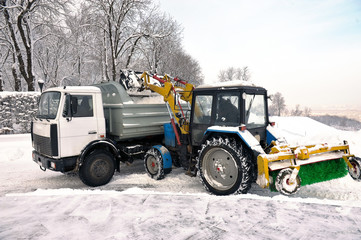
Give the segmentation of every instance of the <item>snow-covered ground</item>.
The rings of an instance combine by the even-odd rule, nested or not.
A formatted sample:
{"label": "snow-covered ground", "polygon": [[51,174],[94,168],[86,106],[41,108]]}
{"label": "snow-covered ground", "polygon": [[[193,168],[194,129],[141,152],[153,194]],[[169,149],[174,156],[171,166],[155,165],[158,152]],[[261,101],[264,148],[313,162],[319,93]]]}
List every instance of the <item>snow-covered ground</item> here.
{"label": "snow-covered ground", "polygon": [[[152,180],[145,174],[141,160],[130,166],[124,165],[120,173],[116,173],[111,182],[105,186],[97,188],[91,188],[84,185],[77,176],[48,171],[42,172],[31,159],[31,144],[30,135],[0,135],[0,239],[361,239],[361,182],[354,181],[349,177],[303,187],[295,196],[286,197],[254,185],[248,194],[231,196],[214,196],[207,193],[198,179],[189,177],[180,169],[175,169],[161,181]],[[344,132],[326,126],[308,118],[284,117],[273,119],[290,144],[337,143],[348,140],[352,153],[361,156],[361,132]]]}

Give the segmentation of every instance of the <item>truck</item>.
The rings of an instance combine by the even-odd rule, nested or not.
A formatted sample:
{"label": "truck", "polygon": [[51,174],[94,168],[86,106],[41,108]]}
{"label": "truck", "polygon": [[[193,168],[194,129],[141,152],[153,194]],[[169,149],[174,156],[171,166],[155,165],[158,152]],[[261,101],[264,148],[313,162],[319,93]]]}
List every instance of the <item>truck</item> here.
{"label": "truck", "polygon": [[118,82],[110,82],[92,86],[68,86],[52,88],[43,92],[40,99],[38,113],[31,126],[31,137],[34,150],[32,155],[34,161],[39,164],[42,171],[47,169],[64,173],[76,172],[85,184],[91,186],[100,186],[108,183],[121,162],[131,162],[135,158],[144,153],[148,146],[162,141],[163,131],[163,125],[169,121],[169,115],[164,103],[138,104],[133,100]]}
{"label": "truck", "polygon": [[[161,180],[172,171],[172,167],[177,166],[183,167],[189,175],[199,176],[206,189],[212,194],[223,195],[247,193],[254,182],[263,187],[288,195],[294,194],[299,190],[300,186],[342,177],[348,173],[357,181],[361,181],[361,159],[351,154],[346,141],[337,145],[317,144],[302,146],[290,146],[284,138],[278,134],[268,116],[268,99],[267,90],[261,87],[240,82],[214,84],[195,87],[187,82],[166,75],[161,78],[144,72],[141,77],[144,88],[163,96],[164,104],[146,106],[134,103],[121,85],[111,82],[90,87],[68,87],[48,89],[42,94],[39,107],[39,114],[32,124],[33,160],[38,163],[43,170],[47,169],[64,172],[79,172],[80,179],[88,186],[99,186],[108,183],[121,162],[130,161],[135,158],[143,158],[145,169],[149,176],[156,180]],[[83,117],[83,101],[89,102],[93,111]],[[149,80],[153,78],[160,82],[156,84]]]}

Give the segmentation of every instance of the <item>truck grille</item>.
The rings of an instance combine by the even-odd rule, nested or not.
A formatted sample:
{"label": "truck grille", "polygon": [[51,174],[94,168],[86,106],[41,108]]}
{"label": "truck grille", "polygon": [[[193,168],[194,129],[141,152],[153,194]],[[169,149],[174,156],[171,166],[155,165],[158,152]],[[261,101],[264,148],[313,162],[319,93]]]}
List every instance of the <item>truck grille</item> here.
{"label": "truck grille", "polygon": [[57,125],[53,123],[50,127],[50,138],[48,137],[41,136],[33,133],[32,136],[34,149],[41,154],[49,156],[58,156],[58,142]]}

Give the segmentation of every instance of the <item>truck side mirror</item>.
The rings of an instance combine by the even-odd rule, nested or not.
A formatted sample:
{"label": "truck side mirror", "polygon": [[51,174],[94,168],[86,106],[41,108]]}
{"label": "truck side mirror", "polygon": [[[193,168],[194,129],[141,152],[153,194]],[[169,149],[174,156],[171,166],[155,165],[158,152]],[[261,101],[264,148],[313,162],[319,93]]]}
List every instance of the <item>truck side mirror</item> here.
{"label": "truck side mirror", "polygon": [[66,94],[64,107],[62,115],[64,118],[69,116],[70,108],[70,100],[71,96],[69,95],[67,95]]}

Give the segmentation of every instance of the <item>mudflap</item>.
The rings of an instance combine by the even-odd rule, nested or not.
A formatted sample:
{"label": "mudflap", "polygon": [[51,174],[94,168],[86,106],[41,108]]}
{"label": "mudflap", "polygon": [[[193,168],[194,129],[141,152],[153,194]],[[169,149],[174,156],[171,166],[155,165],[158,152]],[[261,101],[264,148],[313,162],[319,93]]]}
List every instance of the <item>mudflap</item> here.
{"label": "mudflap", "polygon": [[161,145],[156,145],[152,147],[156,149],[160,152],[160,153],[163,160],[163,164],[164,174],[167,174],[171,172],[172,168],[172,158],[170,153],[167,148]]}

